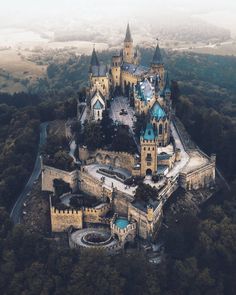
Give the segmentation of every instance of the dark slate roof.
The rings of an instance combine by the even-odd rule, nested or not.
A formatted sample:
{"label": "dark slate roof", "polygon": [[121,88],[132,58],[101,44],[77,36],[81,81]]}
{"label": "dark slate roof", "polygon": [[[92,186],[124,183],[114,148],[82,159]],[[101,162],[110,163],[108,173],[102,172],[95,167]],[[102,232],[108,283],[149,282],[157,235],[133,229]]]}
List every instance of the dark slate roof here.
{"label": "dark slate roof", "polygon": [[160,91],[160,96],[164,98],[165,98],[166,94],[171,94],[171,89],[169,77],[168,71],[165,71],[164,76],[164,86],[161,92]]}
{"label": "dark slate roof", "polygon": [[121,69],[126,72],[128,72],[133,75],[138,76],[143,76],[141,75],[146,74],[149,70],[149,68],[141,65],[136,65],[128,63],[123,63]]}
{"label": "dark slate roof", "polygon": [[99,66],[99,63],[98,58],[96,53],[95,48],[93,48],[93,52],[92,53],[90,65],[93,66]]}
{"label": "dark slate roof", "polygon": [[91,68],[91,72],[93,77],[105,77],[107,73],[107,67],[104,65],[100,65],[98,66],[92,66]]}
{"label": "dark slate roof", "polygon": [[131,35],[129,24],[127,26],[125,40],[124,38],[124,42],[133,42]]}
{"label": "dark slate roof", "polygon": [[141,200],[134,200],[132,203],[133,206],[138,209],[144,212],[147,212],[147,206],[152,206],[154,210],[157,208],[160,203],[160,201],[158,200],[154,200],[150,198],[148,202],[147,203]]}
{"label": "dark slate roof", "polygon": [[171,88],[170,84],[169,75],[168,71],[165,71],[165,88],[164,86],[165,92],[169,92],[170,93],[171,92]]}
{"label": "dark slate roof", "polygon": [[164,165],[158,165],[157,170],[157,174],[159,175],[164,174],[165,171],[168,170],[168,166]]}
{"label": "dark slate roof", "polygon": [[154,53],[154,54],[152,62],[152,64],[158,65],[163,64],[163,62],[161,53],[158,42]]}
{"label": "dark slate roof", "polygon": [[172,156],[164,152],[163,152],[159,154],[158,157],[159,160],[167,160]]}
{"label": "dark slate roof", "polygon": [[96,89],[93,93],[91,97],[91,101],[95,96],[97,94],[101,97],[105,104],[105,98],[103,94],[98,90]]}

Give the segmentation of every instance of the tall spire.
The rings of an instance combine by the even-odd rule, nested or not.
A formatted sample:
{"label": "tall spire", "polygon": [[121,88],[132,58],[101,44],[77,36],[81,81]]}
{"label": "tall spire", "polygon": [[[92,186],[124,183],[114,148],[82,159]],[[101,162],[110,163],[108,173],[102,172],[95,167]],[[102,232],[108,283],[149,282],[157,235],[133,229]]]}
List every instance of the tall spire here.
{"label": "tall spire", "polygon": [[95,48],[95,45],[94,45],[92,53],[90,65],[93,66],[99,66],[99,63]]}
{"label": "tall spire", "polygon": [[127,24],[126,35],[124,41],[125,42],[133,42],[131,35],[129,23]]}
{"label": "tall spire", "polygon": [[152,64],[158,65],[163,64],[162,56],[161,53],[159,45],[159,41],[157,38],[157,44],[154,54],[152,62]]}

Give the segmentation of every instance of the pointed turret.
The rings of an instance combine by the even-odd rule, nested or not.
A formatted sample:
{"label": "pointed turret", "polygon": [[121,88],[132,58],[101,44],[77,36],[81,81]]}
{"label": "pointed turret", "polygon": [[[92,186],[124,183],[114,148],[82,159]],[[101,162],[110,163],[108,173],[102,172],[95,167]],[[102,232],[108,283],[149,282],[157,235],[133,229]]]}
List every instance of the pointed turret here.
{"label": "pointed turret", "polygon": [[143,140],[147,140],[152,141],[156,139],[157,137],[157,135],[151,123],[147,123],[145,131],[142,130],[140,135]]}
{"label": "pointed turret", "polygon": [[133,42],[131,35],[129,23],[127,24],[126,35],[124,41],[125,42]]}
{"label": "pointed turret", "polygon": [[162,65],[163,63],[162,57],[159,45],[159,41],[157,39],[157,44],[154,54],[152,62],[153,65]]}
{"label": "pointed turret", "polygon": [[133,64],[135,59],[134,57],[133,42],[131,35],[129,23],[128,23],[126,31],[126,35],[124,41],[123,59],[124,62],[128,63]]}
{"label": "pointed turret", "polygon": [[99,63],[97,55],[95,48],[94,46],[91,58],[90,66],[92,67],[93,66],[99,66]]}

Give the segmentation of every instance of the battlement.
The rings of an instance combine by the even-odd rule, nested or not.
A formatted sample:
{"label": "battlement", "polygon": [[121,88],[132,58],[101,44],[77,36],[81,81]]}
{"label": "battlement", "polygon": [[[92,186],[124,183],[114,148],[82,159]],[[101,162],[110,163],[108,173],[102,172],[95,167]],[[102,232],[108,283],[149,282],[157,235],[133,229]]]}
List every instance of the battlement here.
{"label": "battlement", "polygon": [[112,153],[113,155],[122,156],[129,156],[133,157],[135,155],[126,152],[112,151],[110,151],[102,149],[97,149],[95,153],[104,153],[108,154]]}

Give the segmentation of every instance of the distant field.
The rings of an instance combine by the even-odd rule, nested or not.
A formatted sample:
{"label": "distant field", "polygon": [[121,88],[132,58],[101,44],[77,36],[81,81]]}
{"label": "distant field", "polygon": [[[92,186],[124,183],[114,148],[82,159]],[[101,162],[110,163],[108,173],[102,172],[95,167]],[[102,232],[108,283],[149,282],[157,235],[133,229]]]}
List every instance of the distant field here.
{"label": "distant field", "polygon": [[[62,61],[69,58],[71,54],[81,55],[82,54],[90,55],[94,43],[87,41],[52,42],[44,39],[44,42],[27,42],[19,44],[18,46],[4,47],[4,41],[0,42],[0,92],[6,92],[10,93],[26,91],[33,88],[29,87],[35,84],[36,80],[41,77],[45,77],[47,65],[51,61]],[[232,40],[227,42],[216,44],[211,44],[207,45],[203,43],[179,42],[171,40],[163,40],[159,45],[163,48],[175,50],[183,53],[185,51],[205,54],[222,55],[232,55],[236,56],[236,42]],[[111,46],[105,43],[97,43],[95,48],[99,51],[110,49],[111,50],[115,50],[120,49],[122,45],[122,40],[121,43]],[[142,42],[136,36],[135,41],[145,47],[154,47],[153,42]]]}
{"label": "distant field", "polygon": [[226,56],[224,55],[236,56],[236,42],[231,42],[233,43],[217,44],[211,47],[210,46],[208,47],[196,48],[188,49],[188,51],[205,54],[220,55]]}
{"label": "distant field", "polygon": [[[46,66],[39,66],[32,62],[28,61],[23,57],[22,57],[20,52],[14,49],[8,49],[6,50],[0,50],[0,91],[5,92],[13,93],[15,92],[26,91],[26,87],[27,83],[31,83],[35,81],[39,77],[43,76],[45,74]],[[24,82],[28,80],[30,82]]]}

